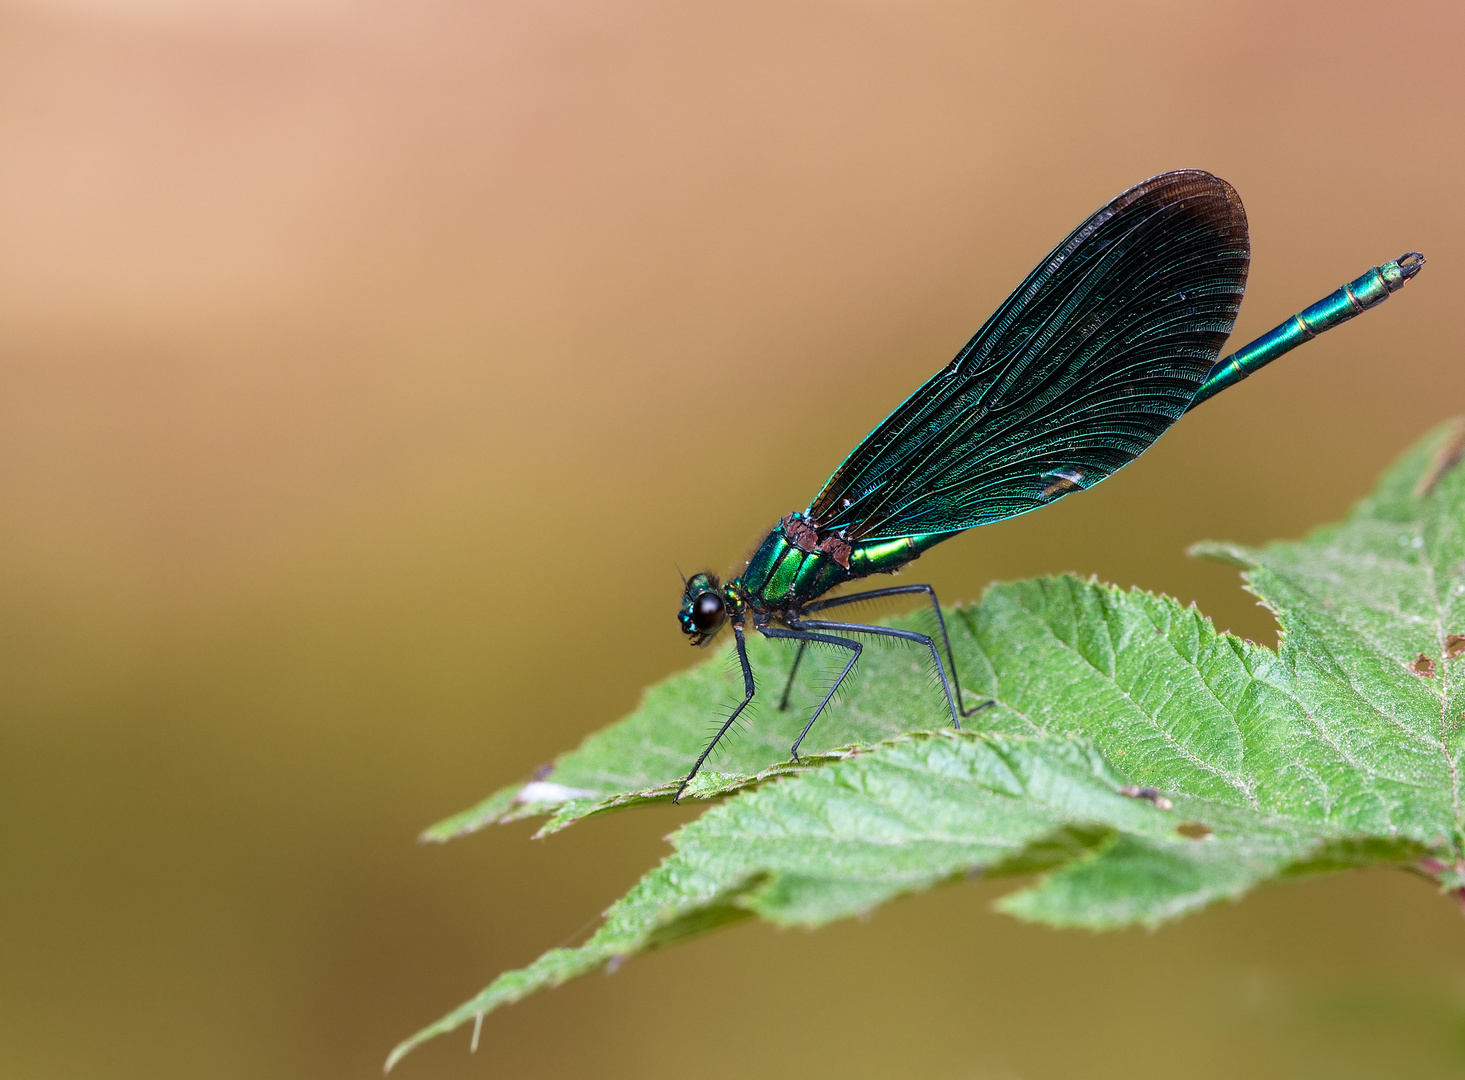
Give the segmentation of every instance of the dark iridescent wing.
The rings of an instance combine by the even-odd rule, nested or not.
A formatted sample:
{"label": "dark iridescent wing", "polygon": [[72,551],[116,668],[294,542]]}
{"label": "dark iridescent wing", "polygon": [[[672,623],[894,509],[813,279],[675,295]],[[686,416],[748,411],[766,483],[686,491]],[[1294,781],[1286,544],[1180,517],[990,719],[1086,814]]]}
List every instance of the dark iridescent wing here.
{"label": "dark iridescent wing", "polygon": [[960,530],[1022,514],[1103,479],[1145,451],[1185,410],[1231,332],[1243,293],[1249,264],[1247,224],[1242,204],[1229,183],[1201,170],[1181,170],[1152,178],[1128,190],[1088,219],[1044,260],[949,364],[912,395],[854,449],[810,506],[808,516],[820,530],[843,531],[854,541]]}

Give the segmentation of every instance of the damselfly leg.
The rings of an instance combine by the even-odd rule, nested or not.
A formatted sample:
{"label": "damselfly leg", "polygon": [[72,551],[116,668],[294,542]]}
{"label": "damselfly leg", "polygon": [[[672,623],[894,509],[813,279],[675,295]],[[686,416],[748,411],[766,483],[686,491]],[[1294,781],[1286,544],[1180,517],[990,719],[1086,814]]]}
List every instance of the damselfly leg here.
{"label": "damselfly leg", "polygon": [[682,781],[672,801],[676,803],[692,779],[697,773],[713,749],[731,727],[741,713],[752,700],[756,689],[754,677],[747,655],[743,629],[736,623],[733,627],[737,654],[741,665],[745,687],[745,697],[734,709],[696,761],[692,769]]}
{"label": "damselfly leg", "polygon": [[811,728],[860,657],[863,646],[858,642],[825,634],[809,632],[809,629],[823,629],[815,624],[806,629],[803,623],[795,623],[793,629],[766,626],[758,627],[764,635],[773,638],[799,640],[802,648],[810,642],[829,644],[851,650],[853,654],[831,686],[792,745],[790,753],[793,759],[798,760],[798,748]]}
{"label": "damselfly leg", "polygon": [[[905,640],[924,645],[930,652],[950,710],[953,727],[957,730],[961,729],[957,705],[941,659],[934,641],[930,636],[916,632],[875,625],[824,621],[820,620],[796,620],[790,624],[801,630],[817,630],[868,634]],[[806,733],[819,713],[818,709],[804,729]],[[848,667],[836,682],[835,687],[848,673]]]}
{"label": "damselfly leg", "polygon": [[[865,591],[820,601],[808,605],[802,610],[805,615],[843,605],[901,595],[924,594],[930,599],[945,650],[950,676],[950,686],[946,693],[950,700],[954,689],[954,714],[964,718],[994,705],[993,701],[989,699],[968,709],[964,705],[961,686],[948,633],[938,599],[932,585],[918,584]],[[780,711],[786,710],[795,676],[808,642],[802,642],[796,655],[779,702]],[[930,638],[923,635],[916,635],[925,644],[930,644]],[[938,657],[937,666],[939,671],[941,666]],[[838,624],[852,626],[857,624]]]}

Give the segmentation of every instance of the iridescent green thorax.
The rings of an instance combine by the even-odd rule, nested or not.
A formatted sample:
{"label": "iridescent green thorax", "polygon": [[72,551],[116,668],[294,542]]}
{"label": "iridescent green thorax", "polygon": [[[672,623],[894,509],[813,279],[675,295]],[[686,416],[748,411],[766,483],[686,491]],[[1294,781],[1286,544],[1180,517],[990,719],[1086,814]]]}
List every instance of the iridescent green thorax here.
{"label": "iridescent green thorax", "polygon": [[843,583],[873,574],[894,572],[915,558],[923,551],[953,533],[933,534],[864,543],[851,542],[835,534],[824,533],[801,514],[789,514],[766,536],[741,575],[727,586],[726,594],[756,611],[773,612],[796,609]]}
{"label": "iridescent green thorax", "polygon": [[730,585],[746,594],[748,606],[760,611],[777,611],[798,605],[826,592],[849,578],[851,574],[828,553],[804,550],[796,546],[780,524],[768,534],[750,560],[746,570]]}

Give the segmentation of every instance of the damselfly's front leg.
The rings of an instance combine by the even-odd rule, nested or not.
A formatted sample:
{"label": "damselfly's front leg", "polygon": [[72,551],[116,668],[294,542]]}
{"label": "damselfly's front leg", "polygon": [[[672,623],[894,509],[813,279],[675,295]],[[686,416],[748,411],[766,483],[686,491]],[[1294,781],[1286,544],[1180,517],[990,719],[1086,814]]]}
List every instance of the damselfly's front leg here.
{"label": "damselfly's front leg", "polygon": [[745,686],[745,698],[736,707],[706,747],[678,788],[672,802],[677,803],[687,786],[700,769],[713,749],[734,723],[739,715],[751,701],[756,691],[754,678],[747,655],[743,627],[734,623],[733,627],[737,653],[743,673]]}

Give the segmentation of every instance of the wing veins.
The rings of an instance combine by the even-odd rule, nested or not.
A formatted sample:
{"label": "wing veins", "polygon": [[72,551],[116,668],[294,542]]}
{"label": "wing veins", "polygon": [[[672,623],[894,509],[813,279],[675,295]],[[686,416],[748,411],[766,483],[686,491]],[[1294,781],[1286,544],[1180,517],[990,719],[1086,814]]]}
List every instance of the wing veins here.
{"label": "wing veins", "polygon": [[809,509],[821,527],[844,529],[855,540],[921,532],[951,532],[1044,505],[1036,483],[1071,456],[1093,485],[1145,450],[1184,410],[1189,390],[1200,383],[1233,325],[1248,264],[1244,210],[1227,184],[1208,174],[1192,171],[1162,175],[1132,188],[1083,223],[1035,269],[951,361],[867,435],[825,484]]}

